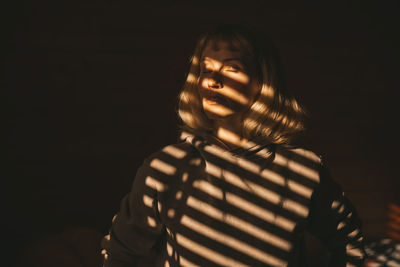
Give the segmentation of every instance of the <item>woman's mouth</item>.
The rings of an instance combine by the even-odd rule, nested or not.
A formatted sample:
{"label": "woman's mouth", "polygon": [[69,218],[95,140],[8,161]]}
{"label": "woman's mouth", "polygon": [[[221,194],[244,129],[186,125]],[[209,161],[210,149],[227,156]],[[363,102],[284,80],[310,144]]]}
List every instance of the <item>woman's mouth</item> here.
{"label": "woman's mouth", "polygon": [[204,96],[205,102],[212,105],[219,104],[223,104],[227,105],[228,103],[227,99],[223,97],[216,94],[208,94]]}

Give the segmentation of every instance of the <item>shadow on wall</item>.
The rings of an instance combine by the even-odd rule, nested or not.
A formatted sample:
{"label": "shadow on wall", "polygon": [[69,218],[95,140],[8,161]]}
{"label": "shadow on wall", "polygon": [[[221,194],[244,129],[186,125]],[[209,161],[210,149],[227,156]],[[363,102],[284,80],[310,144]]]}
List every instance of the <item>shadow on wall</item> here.
{"label": "shadow on wall", "polygon": [[73,228],[69,228],[60,233],[44,237],[29,244],[22,250],[17,260],[16,267],[24,267],[28,266],[35,267],[98,267],[102,265],[102,258],[100,252],[100,239],[102,238],[102,234],[90,228],[78,227]]}

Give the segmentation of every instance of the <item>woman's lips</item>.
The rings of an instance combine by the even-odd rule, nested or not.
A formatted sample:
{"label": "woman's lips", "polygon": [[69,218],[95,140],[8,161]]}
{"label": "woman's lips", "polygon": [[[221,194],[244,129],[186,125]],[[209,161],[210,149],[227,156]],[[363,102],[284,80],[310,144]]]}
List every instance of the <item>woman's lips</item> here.
{"label": "woman's lips", "polygon": [[225,104],[225,105],[229,104],[226,98],[223,97],[216,94],[208,94],[204,96],[206,102],[209,104],[215,105],[216,104]]}
{"label": "woman's lips", "polygon": [[205,100],[207,103],[212,105],[217,104],[219,103],[218,99],[214,98],[207,98],[206,96]]}

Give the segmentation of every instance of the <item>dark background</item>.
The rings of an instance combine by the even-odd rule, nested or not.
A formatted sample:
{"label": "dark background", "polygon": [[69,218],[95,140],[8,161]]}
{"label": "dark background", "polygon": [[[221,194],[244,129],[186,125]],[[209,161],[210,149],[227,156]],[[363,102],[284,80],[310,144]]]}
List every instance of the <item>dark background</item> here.
{"label": "dark background", "polygon": [[205,29],[217,23],[242,23],[258,28],[274,40],[280,51],[288,87],[310,113],[310,127],[303,142],[305,146],[324,156],[335,178],[355,205],[364,223],[364,233],[369,241],[390,236],[388,206],[399,204],[398,155],[398,117],[399,37],[399,6],[396,1],[320,1],[315,3],[295,1],[150,1],[138,3],[131,1],[15,1],[2,4],[2,99],[6,99],[4,128],[7,158],[2,179],[2,237],[7,246],[5,260],[10,263],[34,242],[73,228],[88,229],[101,235],[106,233],[122,196],[128,192],[137,168],[146,156],[167,144],[175,142],[177,135],[176,97],[184,81],[190,56],[198,35]]}

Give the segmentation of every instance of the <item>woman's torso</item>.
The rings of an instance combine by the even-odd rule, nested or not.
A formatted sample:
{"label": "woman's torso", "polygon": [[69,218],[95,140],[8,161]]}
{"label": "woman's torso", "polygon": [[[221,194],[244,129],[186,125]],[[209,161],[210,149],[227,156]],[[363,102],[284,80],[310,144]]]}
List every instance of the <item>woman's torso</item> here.
{"label": "woman's torso", "polygon": [[[161,174],[155,177],[151,177],[152,185],[156,187],[158,192],[157,210],[159,218],[165,227],[164,235],[160,245],[161,252],[156,260],[160,266],[287,266],[298,266],[301,255],[304,230],[306,226],[312,194],[319,181],[318,169],[321,161],[314,153],[301,149],[287,149],[275,146],[265,147],[258,147],[252,151],[231,152],[220,146],[192,136],[187,136],[185,142],[165,147],[153,159],[149,166]],[[162,173],[175,174],[165,176]]]}

